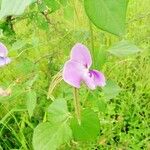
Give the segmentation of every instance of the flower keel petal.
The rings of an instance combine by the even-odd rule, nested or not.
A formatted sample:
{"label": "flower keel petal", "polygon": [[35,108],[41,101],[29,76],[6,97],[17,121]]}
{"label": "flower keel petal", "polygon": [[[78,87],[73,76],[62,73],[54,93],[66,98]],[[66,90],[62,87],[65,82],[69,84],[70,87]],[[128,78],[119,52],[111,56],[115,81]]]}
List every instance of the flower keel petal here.
{"label": "flower keel petal", "polygon": [[86,85],[87,85],[89,89],[93,90],[96,89],[96,86],[93,78],[88,75],[85,77],[84,76],[84,81]]}
{"label": "flower keel petal", "polygon": [[84,77],[83,79],[87,86],[92,90],[96,89],[97,85],[98,86],[102,87],[105,86],[105,79],[104,75],[100,72],[96,70],[90,70]]}
{"label": "flower keel petal", "polygon": [[93,78],[95,85],[96,86],[100,86],[101,87],[105,86],[106,82],[105,80],[105,76],[103,75],[104,74],[96,70],[90,70],[90,74]]}

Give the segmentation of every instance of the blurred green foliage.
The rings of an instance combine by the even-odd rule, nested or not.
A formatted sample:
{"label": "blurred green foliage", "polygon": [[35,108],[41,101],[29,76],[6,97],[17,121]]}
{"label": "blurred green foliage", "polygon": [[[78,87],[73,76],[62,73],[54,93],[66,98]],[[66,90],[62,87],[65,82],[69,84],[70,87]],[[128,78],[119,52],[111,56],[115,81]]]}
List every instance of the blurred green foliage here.
{"label": "blurred green foliage", "polygon": [[[8,150],[12,149],[29,150],[33,150],[33,132],[37,138],[35,141],[39,142],[38,136],[42,133],[38,131],[38,127],[48,128],[45,133],[48,138],[56,133],[58,140],[53,142],[53,144],[59,145],[59,150],[95,150],[100,149],[104,150],[108,149],[127,150],[134,149],[132,150],[150,149],[149,138],[149,128],[150,123],[149,116],[150,102],[149,104],[150,94],[150,80],[149,76],[150,68],[150,39],[149,35],[150,31],[150,4],[149,0],[129,0],[126,23],[126,34],[122,37],[118,37],[97,28],[89,21],[84,8],[83,0],[45,0],[35,2],[25,8],[24,13],[18,16],[12,14],[5,17],[0,21],[0,40],[8,47],[9,55],[12,59],[12,63],[7,66],[0,69],[0,87],[11,91],[11,95],[6,97],[0,97],[0,149]],[[55,106],[51,99],[47,99],[47,94],[50,83],[56,73],[62,69],[64,63],[67,59],[73,45],[78,42],[83,43],[88,46],[92,54],[95,68],[100,69],[104,72],[109,83],[104,89],[98,89],[94,91],[88,91],[84,85],[80,91],[80,98],[82,109],[89,108],[97,123],[97,117],[99,118],[100,128],[96,127],[96,134],[99,129],[98,136],[94,137],[92,141],[87,140],[88,135],[77,134],[74,139],[70,130],[69,124],[74,121],[73,130],[78,129],[74,116],[73,96],[71,87],[62,81],[56,88],[53,94],[53,98],[60,98],[62,101]],[[113,45],[119,42],[122,38],[129,41],[139,47],[140,51],[131,56],[125,53],[125,57],[117,57],[108,52]],[[54,118],[58,115],[61,120],[57,120],[61,126],[59,131],[57,124],[51,125],[48,121],[50,117]],[[90,116],[85,122],[90,123],[93,118]],[[77,141],[83,136],[87,141]],[[120,51],[121,49],[119,45],[115,51]],[[62,135],[66,135],[66,140],[62,139]],[[53,114],[49,109],[55,110]],[[79,129],[78,132],[80,133],[83,131]],[[87,130],[91,128],[86,126]],[[63,117],[59,116],[61,113]],[[73,114],[71,117],[70,112]]]}

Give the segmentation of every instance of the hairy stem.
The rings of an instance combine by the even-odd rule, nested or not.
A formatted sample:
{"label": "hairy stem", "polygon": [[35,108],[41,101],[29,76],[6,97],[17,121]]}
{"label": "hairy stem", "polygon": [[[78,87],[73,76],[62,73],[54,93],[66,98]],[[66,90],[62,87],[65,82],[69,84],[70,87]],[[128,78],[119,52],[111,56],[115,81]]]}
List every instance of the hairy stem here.
{"label": "hairy stem", "polygon": [[79,125],[81,124],[81,114],[80,103],[79,99],[78,90],[77,88],[74,88],[73,95],[74,93],[74,103],[76,116],[78,121]]}

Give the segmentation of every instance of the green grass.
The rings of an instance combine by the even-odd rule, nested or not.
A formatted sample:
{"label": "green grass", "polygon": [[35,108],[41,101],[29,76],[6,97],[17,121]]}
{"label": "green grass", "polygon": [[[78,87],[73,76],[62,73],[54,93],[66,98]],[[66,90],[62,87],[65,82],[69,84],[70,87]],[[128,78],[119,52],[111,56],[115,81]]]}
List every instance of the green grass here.
{"label": "green grass", "polygon": [[[7,67],[2,70],[0,76],[0,86],[12,89],[12,95],[4,98],[0,98],[0,146],[5,150],[15,149],[26,150],[32,150],[32,140],[33,130],[37,125],[38,123],[43,121],[44,113],[45,110],[52,101],[47,100],[47,93],[50,82],[55,74],[63,67],[63,63],[67,60],[71,47],[77,42],[85,43],[90,49],[94,43],[95,51],[93,55],[95,59],[94,66],[98,69],[102,69],[108,80],[114,80],[121,87],[121,92],[115,98],[108,100],[102,95],[97,94],[97,91],[92,92],[98,97],[95,98],[100,100],[106,105],[98,112],[101,126],[100,134],[96,141],[90,142],[78,142],[72,141],[69,143],[61,146],[60,150],[94,150],[98,149],[107,150],[150,150],[150,122],[149,118],[150,114],[149,109],[150,111],[150,75],[149,77],[150,69],[150,15],[150,9],[149,0],[130,0],[127,17],[127,33],[125,38],[131,41],[141,49],[140,53],[130,57],[122,59],[114,57],[109,54],[106,55],[106,60],[98,62],[101,57],[102,56],[96,57],[98,51],[107,48],[120,39],[116,37],[100,30],[93,26],[92,25],[93,38],[91,38],[91,33],[88,19],[80,2],[75,3],[74,7],[72,2],[71,4],[76,10],[75,16],[72,20],[69,15],[66,21],[63,16],[63,10],[53,13],[50,17],[52,24],[49,24],[49,30],[45,31],[36,26],[33,20],[29,25],[26,20],[15,22],[14,26],[16,33],[15,37],[13,36],[5,36],[2,40],[7,44],[10,51],[10,56],[14,57],[13,62]],[[29,84],[33,79],[36,74],[38,78],[32,87],[37,93],[38,104],[34,112],[34,117],[30,118],[26,109],[26,95],[28,91]],[[54,92],[54,97],[67,97],[69,109],[72,111],[73,107],[70,101],[72,95],[69,87],[62,82]],[[94,103],[90,92],[87,97],[86,92],[84,88],[80,92],[81,99],[83,100],[84,107],[90,107],[94,105]],[[16,41],[21,40],[29,43],[21,49],[17,50],[11,45]]]}

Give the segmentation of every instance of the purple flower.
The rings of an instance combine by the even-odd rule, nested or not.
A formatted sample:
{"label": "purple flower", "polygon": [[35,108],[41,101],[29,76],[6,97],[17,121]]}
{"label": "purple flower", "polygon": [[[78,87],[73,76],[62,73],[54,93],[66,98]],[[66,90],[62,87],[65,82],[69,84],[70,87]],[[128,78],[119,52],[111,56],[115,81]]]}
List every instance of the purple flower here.
{"label": "purple flower", "polygon": [[64,81],[71,85],[72,86],[78,88],[80,88],[81,82],[84,82],[90,89],[94,90],[98,86],[102,87],[105,86],[105,79],[104,74],[96,70],[90,70],[92,63],[91,55],[87,47],[82,44],[78,43],[72,48],[71,52],[71,56],[70,60],[67,61],[64,66],[63,73],[63,77]]}
{"label": "purple flower", "polygon": [[1,43],[0,44],[0,67],[4,66],[11,62],[11,60],[8,56],[7,58],[8,52],[8,51],[6,47],[4,47],[6,46]]}

